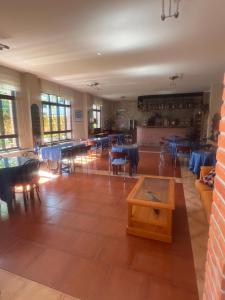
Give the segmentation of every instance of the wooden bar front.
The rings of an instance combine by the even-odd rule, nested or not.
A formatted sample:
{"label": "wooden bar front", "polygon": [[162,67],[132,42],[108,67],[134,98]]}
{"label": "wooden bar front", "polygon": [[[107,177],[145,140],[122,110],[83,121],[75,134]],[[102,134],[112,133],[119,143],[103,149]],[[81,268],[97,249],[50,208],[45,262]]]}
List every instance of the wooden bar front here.
{"label": "wooden bar front", "polygon": [[159,128],[149,127],[139,127],[141,126],[137,127],[137,144],[140,145],[159,145],[162,137],[167,138],[171,137],[172,136],[186,137],[186,135],[190,133],[191,129],[192,128],[165,128],[157,127]]}

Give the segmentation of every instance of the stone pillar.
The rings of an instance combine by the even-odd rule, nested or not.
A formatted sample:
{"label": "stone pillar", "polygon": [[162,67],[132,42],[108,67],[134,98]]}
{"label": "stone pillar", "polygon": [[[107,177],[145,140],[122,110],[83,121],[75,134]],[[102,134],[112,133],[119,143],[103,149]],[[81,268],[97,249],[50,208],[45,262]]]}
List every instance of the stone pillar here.
{"label": "stone pillar", "polygon": [[[73,133],[73,137],[75,140],[80,139],[86,139],[87,137],[87,131],[86,127],[87,121],[86,115],[87,113],[86,104],[86,100],[84,94],[78,92],[74,92],[74,100],[72,103],[72,123]],[[82,111],[83,116],[82,120],[76,120],[75,115],[75,113],[77,110]]]}
{"label": "stone pillar", "polygon": [[[28,148],[33,147],[32,125],[31,118],[31,105],[35,103],[36,104],[40,105],[40,86],[38,78],[34,75],[27,73],[22,73],[21,76],[21,90],[17,104],[17,119],[19,136],[20,146],[22,148]],[[41,110],[40,113],[41,116]]]}

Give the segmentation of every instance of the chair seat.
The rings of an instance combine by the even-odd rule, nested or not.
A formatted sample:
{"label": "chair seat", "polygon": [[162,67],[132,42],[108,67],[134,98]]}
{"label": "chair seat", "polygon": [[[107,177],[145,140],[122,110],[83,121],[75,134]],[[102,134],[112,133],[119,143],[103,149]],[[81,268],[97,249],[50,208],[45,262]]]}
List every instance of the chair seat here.
{"label": "chair seat", "polygon": [[118,158],[114,158],[112,161],[112,165],[123,165],[127,163],[128,161],[126,159]]}

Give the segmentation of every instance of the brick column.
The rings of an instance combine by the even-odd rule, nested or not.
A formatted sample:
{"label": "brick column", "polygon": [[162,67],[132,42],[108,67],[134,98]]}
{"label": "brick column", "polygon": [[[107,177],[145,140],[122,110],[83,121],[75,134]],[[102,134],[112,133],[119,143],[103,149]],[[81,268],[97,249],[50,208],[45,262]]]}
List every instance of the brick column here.
{"label": "brick column", "polygon": [[212,210],[210,222],[207,259],[206,265],[205,282],[203,300],[225,300],[225,76],[224,78],[224,83],[223,102],[221,110],[220,133],[218,144],[216,174],[213,196]]}

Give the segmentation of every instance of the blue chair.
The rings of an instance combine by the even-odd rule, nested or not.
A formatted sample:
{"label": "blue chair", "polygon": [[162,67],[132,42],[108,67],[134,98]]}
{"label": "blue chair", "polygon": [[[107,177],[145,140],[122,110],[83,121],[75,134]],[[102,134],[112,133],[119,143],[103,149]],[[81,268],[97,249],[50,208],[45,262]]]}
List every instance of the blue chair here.
{"label": "blue chair", "polygon": [[175,158],[174,156],[175,163],[175,167],[176,169],[177,158],[186,158],[188,162],[189,161],[191,153],[191,147],[188,145],[177,145],[176,147]]}
{"label": "blue chair", "polygon": [[118,170],[120,170],[123,165],[124,180],[125,182],[126,165],[127,163],[128,165],[129,161],[127,157],[127,153],[125,152],[109,152],[109,177],[111,174],[111,167],[112,165],[114,175],[115,174],[118,174]]}

